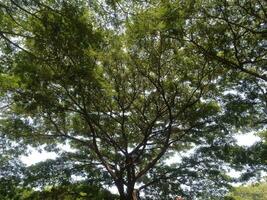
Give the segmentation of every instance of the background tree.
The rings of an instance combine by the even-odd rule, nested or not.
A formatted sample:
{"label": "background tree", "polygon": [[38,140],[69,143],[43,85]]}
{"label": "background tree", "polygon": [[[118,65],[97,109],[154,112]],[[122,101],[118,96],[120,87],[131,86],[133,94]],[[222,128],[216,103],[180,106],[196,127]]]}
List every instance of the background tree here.
{"label": "background tree", "polygon": [[16,199],[25,200],[51,200],[59,199],[62,200],[109,200],[107,199],[115,200],[119,198],[117,196],[112,194],[108,191],[86,182],[77,182],[70,184],[60,185],[53,187],[48,187],[44,189],[41,191],[34,191],[27,188],[22,188],[18,191],[16,195]]}
{"label": "background tree", "polygon": [[0,130],[0,198],[4,200],[16,199],[15,198],[18,187],[22,186],[22,183],[23,175],[25,171],[25,167],[23,163],[19,160],[18,156],[23,152],[25,153],[24,150],[25,146],[18,141],[4,133]]}
{"label": "background tree", "polygon": [[240,200],[238,199],[247,200],[261,200],[266,199],[267,194],[266,193],[266,183],[262,182],[257,184],[248,186],[242,186],[234,188],[234,190],[232,191],[230,196],[225,199],[227,199]]}
{"label": "background tree", "polygon": [[[236,146],[233,136],[237,131],[258,130],[262,129],[266,115],[265,111],[264,66],[263,42],[255,43],[254,37],[247,37],[248,44],[236,45],[227,18],[236,7],[225,5],[227,9],[219,10],[216,2],[206,3],[202,1],[155,1],[132,3],[128,1],[113,2],[103,2],[102,6],[96,1],[11,1],[1,0],[1,41],[2,55],[1,76],[10,79],[11,86],[4,90],[6,109],[1,120],[3,133],[36,147],[45,144],[47,150],[58,152],[59,159],[42,163],[32,167],[30,179],[34,184],[34,178],[59,183],[71,180],[71,175],[79,173],[104,185],[116,185],[121,199],[138,199],[138,192],[143,192],[145,199],[170,199],[180,194],[191,199],[208,193],[210,199],[221,197],[227,190],[228,184],[231,180],[226,174],[228,168],[242,169],[247,157],[247,150]],[[257,59],[255,66],[250,64],[240,67],[234,66],[237,49],[244,49],[245,45],[254,46],[251,51],[256,52],[250,57],[250,63]],[[193,153],[182,158],[180,162],[170,166],[164,161],[176,152],[183,153],[191,149]],[[207,11],[215,12],[215,16],[225,13],[224,24],[228,31],[223,34],[219,23],[211,17],[207,17]],[[63,152],[59,149],[58,144],[68,144],[76,153]],[[240,17],[250,20],[250,11]],[[52,171],[48,171],[49,162],[55,167]],[[38,171],[48,175],[45,180],[41,175]],[[129,12],[129,5],[133,6],[133,11]],[[221,45],[229,50],[220,50]],[[247,51],[242,52],[246,58]],[[244,80],[241,85],[239,80]]]}

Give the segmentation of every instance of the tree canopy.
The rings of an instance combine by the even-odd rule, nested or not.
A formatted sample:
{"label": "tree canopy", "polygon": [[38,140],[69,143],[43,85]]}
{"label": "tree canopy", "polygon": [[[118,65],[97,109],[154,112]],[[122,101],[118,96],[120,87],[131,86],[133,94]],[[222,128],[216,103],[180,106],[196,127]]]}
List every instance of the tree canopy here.
{"label": "tree canopy", "polygon": [[[237,146],[233,135],[252,131],[261,133],[266,127],[266,81],[266,34],[267,29],[266,2],[240,0],[226,1],[183,0],[167,1],[112,1],[32,0],[0,0],[0,52],[1,123],[0,128],[1,140],[19,146],[17,154],[24,153],[27,146],[39,147],[45,145],[46,150],[57,152],[58,158],[39,163],[26,169],[22,182],[36,187],[66,183],[71,183],[73,176],[80,176],[90,182],[105,186],[116,186],[121,200],[152,199],[172,199],[176,196],[180,195],[189,199],[201,198],[208,199],[221,198],[227,191],[232,180],[228,173],[229,168],[246,172],[241,179],[246,180],[262,170],[266,170],[266,143],[260,142],[249,148]],[[177,154],[181,155],[181,159],[172,165],[165,161]],[[63,151],[58,144],[69,145],[72,151]],[[14,152],[7,152],[6,156],[12,156]]]}
{"label": "tree canopy", "polygon": [[254,185],[244,186],[237,187],[232,191],[230,196],[226,198],[234,200],[262,200],[266,199],[267,196],[266,189],[267,186],[265,182],[262,182]]}

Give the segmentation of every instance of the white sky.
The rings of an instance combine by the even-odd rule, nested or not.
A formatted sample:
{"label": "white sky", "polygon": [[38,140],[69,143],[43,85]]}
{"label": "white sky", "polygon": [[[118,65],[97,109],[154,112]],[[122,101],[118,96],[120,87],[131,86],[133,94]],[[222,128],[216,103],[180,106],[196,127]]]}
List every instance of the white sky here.
{"label": "white sky", "polygon": [[254,144],[256,142],[260,141],[260,137],[259,137],[253,134],[255,133],[251,132],[250,133],[244,134],[239,134],[235,136],[236,141],[237,139],[237,144],[243,146],[250,146]]}
{"label": "white sky", "polygon": [[32,148],[30,148],[31,154],[28,156],[21,156],[21,159],[23,163],[24,163],[28,166],[32,165],[45,160],[48,159],[55,159],[57,156],[57,154],[53,152],[49,152],[45,151],[40,152]]}
{"label": "white sky", "polygon": [[[54,152],[48,152],[43,149],[44,146],[42,146],[41,148],[40,146],[41,152],[39,149],[39,151],[31,147],[29,147],[29,151],[32,152],[27,156],[21,156],[21,158],[22,162],[28,166],[32,165],[45,160],[48,159],[55,159],[58,155]],[[59,146],[63,151],[74,152],[74,150],[67,144],[63,145],[59,145]]]}
{"label": "white sky", "polygon": [[[55,159],[57,156],[57,154],[53,152],[49,152],[42,150],[44,151],[40,152],[32,148],[30,148],[30,150],[32,153],[28,156],[22,156],[21,159],[23,162],[24,163],[29,166],[30,165],[38,163],[38,162],[43,161],[47,159]],[[260,141],[260,139],[257,135],[256,137],[253,132],[249,132],[251,133],[243,134],[239,134],[235,136],[238,145],[246,146],[250,146],[254,144],[255,142]],[[181,156],[177,155],[167,161],[168,164],[179,162]],[[64,148],[62,149],[69,151],[71,150],[69,146],[67,145],[61,147]]]}

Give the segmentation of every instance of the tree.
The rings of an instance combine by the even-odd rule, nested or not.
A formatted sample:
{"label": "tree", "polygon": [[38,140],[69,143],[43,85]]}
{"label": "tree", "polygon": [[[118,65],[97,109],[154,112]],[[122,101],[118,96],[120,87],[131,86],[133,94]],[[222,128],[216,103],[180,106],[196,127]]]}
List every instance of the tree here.
{"label": "tree", "polygon": [[[12,186],[10,183],[4,182],[6,185],[1,182],[1,199],[6,200],[15,200],[13,199],[20,200],[57,200],[55,199],[64,200],[110,200],[117,200],[120,198],[116,195],[112,194],[107,190],[100,187],[87,182],[80,181],[76,181],[75,183],[47,187],[41,190],[34,190],[27,187],[21,187],[23,186],[16,187],[16,185],[13,185],[12,191],[8,187]],[[7,188],[9,190],[3,190]],[[13,184],[16,182],[12,182]]]}
{"label": "tree", "polygon": [[234,188],[234,189],[229,197],[227,197],[228,199],[239,200],[239,199],[246,200],[262,200],[266,199],[267,196],[266,191],[266,187],[267,187],[266,183],[258,183],[258,184],[247,186],[242,186]]}
{"label": "tree", "polygon": [[[201,23],[207,18],[207,10],[216,13],[215,17],[208,17],[212,21],[216,22],[218,3],[204,4],[204,10],[197,11],[204,1],[173,2],[169,1],[132,2],[128,1],[112,2],[106,1],[103,6],[93,0],[88,3],[84,1],[8,1],[1,0],[1,42],[2,54],[1,76],[11,81],[8,85],[1,84],[5,97],[6,109],[1,120],[3,133],[37,147],[45,143],[47,150],[59,152],[59,159],[36,165],[36,172],[42,169],[48,174],[45,178],[61,182],[70,179],[73,174],[80,173],[89,179],[97,178],[100,183],[117,187],[121,200],[139,198],[139,193],[143,192],[146,199],[169,199],[181,195],[192,199],[203,194],[209,194],[210,198],[222,196],[227,190],[230,179],[226,174],[226,166],[241,169],[244,162],[239,162],[247,156],[239,152],[247,152],[241,147],[235,147],[233,133],[249,128],[262,129],[262,122],[266,117],[263,98],[265,93],[262,86],[265,79],[262,73],[265,67],[261,64],[266,58],[260,53],[262,42],[258,44],[256,53],[252,55],[246,68],[234,65],[232,45],[232,39],[228,38],[228,34],[217,36],[212,40],[208,37],[222,29],[218,24],[211,28],[208,23]],[[165,160],[177,152],[185,152],[194,148],[194,153],[183,158],[181,162],[171,166],[166,164]],[[69,144],[76,153],[66,153],[59,151],[58,144]],[[58,164],[63,171],[48,171],[49,163]],[[250,67],[256,56],[260,61],[254,66]],[[224,27],[231,28],[226,15]],[[241,77],[246,81],[240,85],[236,79]],[[240,91],[243,87],[243,93],[229,93],[229,91]],[[247,100],[241,96],[255,94]],[[255,87],[260,93],[251,92]],[[133,13],[130,12],[129,5],[133,6]],[[226,50],[219,49],[223,43]],[[251,83],[247,89],[244,83]],[[249,53],[241,51],[245,56]],[[251,68],[256,68],[255,74]],[[229,14],[223,9],[222,13]],[[245,19],[250,18],[246,13]],[[69,163],[65,167],[62,163]]]}
{"label": "tree", "polygon": [[74,183],[66,185],[61,185],[54,187],[48,187],[45,189],[41,191],[35,191],[25,188],[20,189],[17,193],[17,199],[24,200],[37,200],[41,199],[46,200],[54,200],[56,199],[65,200],[107,200],[109,199],[114,200],[118,199],[117,196],[112,194],[108,191],[100,188],[96,186],[89,183],[83,182],[76,182],[78,183]]}
{"label": "tree", "polygon": [[15,199],[17,188],[22,185],[22,181],[24,172],[25,171],[25,167],[18,158],[18,154],[19,156],[21,152],[24,145],[19,143],[18,141],[14,144],[14,140],[10,140],[6,135],[1,132],[0,133],[0,199],[6,200]]}

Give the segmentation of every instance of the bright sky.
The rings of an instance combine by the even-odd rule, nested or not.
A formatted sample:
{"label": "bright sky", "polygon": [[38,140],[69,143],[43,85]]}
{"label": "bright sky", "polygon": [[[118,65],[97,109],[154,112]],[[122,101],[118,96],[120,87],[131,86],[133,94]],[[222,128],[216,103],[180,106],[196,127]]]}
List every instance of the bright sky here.
{"label": "bright sky", "polygon": [[[22,156],[21,159],[27,166],[31,165],[47,159],[55,159],[57,156],[57,154],[55,153],[44,151],[40,152],[31,148],[30,149],[32,153],[28,156]],[[238,145],[246,146],[250,146],[254,144],[255,142],[260,141],[260,139],[259,137],[254,135],[253,132],[249,132],[251,133],[244,134],[240,134],[235,136],[235,137],[237,140]],[[174,163],[180,160],[179,156],[175,156],[171,159],[169,159],[167,163],[170,164],[170,163]],[[71,150],[69,146],[67,145],[61,147],[64,148],[62,149],[69,151]]]}
{"label": "bright sky", "polygon": [[[42,151],[38,151],[33,148],[30,147],[29,150],[31,153],[27,156],[21,156],[21,158],[22,162],[26,164],[28,166],[32,165],[45,160],[48,159],[55,159],[57,156],[58,155],[54,152],[48,152],[43,149],[43,147],[39,148]],[[68,152],[73,151],[70,146],[66,144],[67,145],[60,145],[61,150],[70,151]]]}
{"label": "bright sky", "polygon": [[239,134],[235,136],[236,141],[237,139],[237,144],[243,146],[250,146],[254,144],[256,142],[260,141],[260,137],[256,136],[255,136],[253,132],[249,132],[251,133],[243,134]]}

